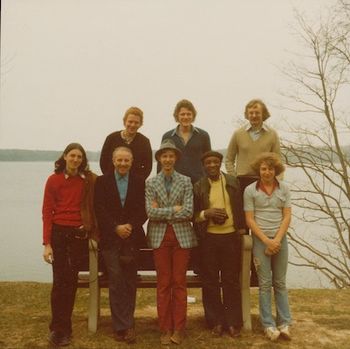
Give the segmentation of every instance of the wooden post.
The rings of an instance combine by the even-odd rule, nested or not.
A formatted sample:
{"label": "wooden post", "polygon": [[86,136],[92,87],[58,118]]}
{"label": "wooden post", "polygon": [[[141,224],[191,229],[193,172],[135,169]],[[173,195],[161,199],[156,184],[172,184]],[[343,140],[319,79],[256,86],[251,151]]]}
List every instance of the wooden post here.
{"label": "wooden post", "polygon": [[242,242],[241,279],[241,293],[242,307],[243,329],[250,331],[252,330],[251,315],[250,292],[250,274],[251,264],[252,242],[252,237],[248,235],[242,235]]}
{"label": "wooden post", "polygon": [[98,324],[98,320],[100,315],[100,292],[98,276],[98,257],[97,242],[91,238],[89,241],[89,298],[88,321],[88,328],[90,332],[96,333]]}

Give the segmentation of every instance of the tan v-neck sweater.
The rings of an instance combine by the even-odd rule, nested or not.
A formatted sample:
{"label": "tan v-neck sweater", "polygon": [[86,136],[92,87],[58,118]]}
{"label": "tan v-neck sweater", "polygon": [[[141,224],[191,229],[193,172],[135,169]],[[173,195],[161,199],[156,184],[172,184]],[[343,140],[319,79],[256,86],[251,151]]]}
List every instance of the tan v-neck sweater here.
{"label": "tan v-neck sweater", "polygon": [[248,131],[243,127],[235,131],[229,143],[225,160],[226,171],[231,175],[253,175],[255,174],[250,165],[261,152],[274,152],[280,156],[280,145],[279,138],[276,131],[266,126],[261,130],[262,134],[255,142],[251,137]]}

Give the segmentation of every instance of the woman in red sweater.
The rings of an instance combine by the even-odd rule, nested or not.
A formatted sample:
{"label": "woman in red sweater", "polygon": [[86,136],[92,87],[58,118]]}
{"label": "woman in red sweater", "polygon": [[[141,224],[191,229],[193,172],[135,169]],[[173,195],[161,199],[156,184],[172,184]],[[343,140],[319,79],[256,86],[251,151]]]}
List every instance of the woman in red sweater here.
{"label": "woman in red sweater", "polygon": [[97,237],[97,231],[93,211],[93,202],[94,184],[96,177],[89,169],[86,153],[82,146],[77,143],[71,143],[66,148],[61,156],[55,163],[55,173],[49,176],[45,188],[42,212],[43,216],[43,238],[44,250],[43,257],[46,262],[52,264],[53,274],[53,285],[51,293],[51,303],[52,319],[49,327],[50,331],[49,340],[52,344],[59,346],[69,345],[72,331],[71,319],[77,286],[78,266],[83,254],[86,253],[88,237]]}

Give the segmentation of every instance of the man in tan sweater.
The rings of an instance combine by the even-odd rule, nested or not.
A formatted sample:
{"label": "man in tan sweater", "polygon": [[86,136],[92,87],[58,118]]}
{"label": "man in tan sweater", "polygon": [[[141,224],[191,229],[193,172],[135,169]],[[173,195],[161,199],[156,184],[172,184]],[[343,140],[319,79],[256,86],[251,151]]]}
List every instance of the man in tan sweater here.
{"label": "man in tan sweater", "polygon": [[280,142],[277,132],[269,127],[263,122],[271,116],[265,104],[261,100],[255,99],[249,102],[245,108],[245,117],[250,123],[240,128],[234,132],[229,144],[225,160],[225,164],[228,174],[240,177],[245,176],[253,176],[255,181],[255,174],[250,165],[255,159],[259,155],[263,152],[272,152],[281,155],[280,150]]}

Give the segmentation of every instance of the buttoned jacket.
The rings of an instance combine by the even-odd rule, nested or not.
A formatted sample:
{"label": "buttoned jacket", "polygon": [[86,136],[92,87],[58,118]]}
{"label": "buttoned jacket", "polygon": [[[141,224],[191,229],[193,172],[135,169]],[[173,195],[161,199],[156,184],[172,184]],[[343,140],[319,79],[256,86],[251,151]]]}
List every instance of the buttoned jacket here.
{"label": "buttoned jacket", "polygon": [[124,206],[122,206],[118,189],[116,182],[114,173],[108,173],[97,178],[95,186],[94,206],[99,229],[100,229],[101,239],[100,243],[102,247],[106,247],[107,245],[121,242],[121,238],[116,233],[116,226],[128,223],[132,225],[132,231],[131,238],[136,246],[146,245],[145,234],[142,226],[145,222],[147,218],[145,210],[145,186],[143,178],[129,173],[128,186],[127,193]]}
{"label": "buttoned jacket", "polygon": [[[239,183],[236,177],[226,174],[222,172],[222,175],[224,175],[226,182],[225,188],[230,198],[230,202],[234,223],[234,227],[235,231],[246,228],[245,227],[244,213],[243,209],[242,196],[240,189]],[[209,200],[210,190],[210,184],[207,176],[200,179],[194,186],[194,217],[198,217],[201,211],[205,210],[210,208]],[[204,221],[194,223],[196,233],[199,239],[203,238],[207,231],[208,223],[208,219]]]}
{"label": "buttoned jacket", "polygon": [[[161,171],[158,175],[146,181],[146,210],[149,220],[147,228],[147,237],[150,248],[159,248],[164,237],[168,224],[172,225],[179,243],[182,248],[190,248],[196,246],[197,242],[191,222],[193,213],[193,193],[191,181],[189,177],[180,174],[174,170],[172,177],[171,188],[169,196],[166,191],[164,174]],[[176,212],[173,207],[177,205],[183,206],[180,211]],[[156,208],[152,205],[155,201],[158,207]]]}

